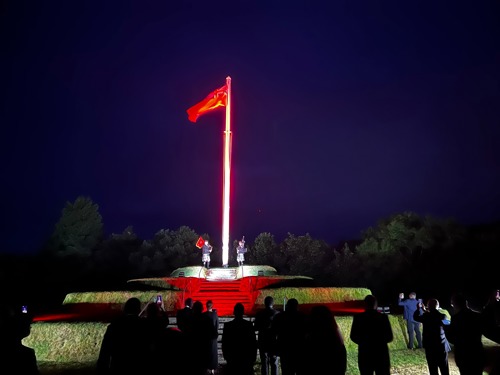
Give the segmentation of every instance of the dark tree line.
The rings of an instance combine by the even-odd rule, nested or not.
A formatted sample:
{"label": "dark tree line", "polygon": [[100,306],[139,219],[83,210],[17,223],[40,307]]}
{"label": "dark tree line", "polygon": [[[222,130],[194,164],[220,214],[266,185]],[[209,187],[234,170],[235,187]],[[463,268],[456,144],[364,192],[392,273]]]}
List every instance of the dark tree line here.
{"label": "dark tree line", "polygon": [[[332,245],[306,234],[298,236],[290,233],[279,243],[271,233],[260,233],[253,242],[247,241],[247,264],[263,264],[275,267],[280,274],[310,276],[321,286],[369,287],[384,303],[390,303],[400,291],[416,290],[420,295],[447,299],[451,292],[458,290],[474,295],[480,300],[491,288],[499,286],[496,260],[500,245],[500,223],[473,227],[464,227],[453,221],[421,216],[408,212],[394,215],[379,222],[376,226],[367,229],[360,240]],[[122,233],[104,237],[103,221],[98,207],[90,198],[80,197],[72,203],[68,202],[62,212],[53,234],[38,254],[31,256],[4,255],[0,267],[0,279],[10,285],[14,279],[18,288],[30,291],[39,291],[42,296],[51,293],[58,304],[67,292],[95,290],[112,290],[126,287],[126,281],[134,278],[167,276],[176,268],[200,264],[200,253],[195,244],[200,235],[186,225],[175,230],[163,229],[147,240],[138,238],[132,227],[126,227]],[[221,259],[221,246],[214,243],[213,259]],[[235,264],[235,252],[230,250],[230,264]],[[202,234],[203,238],[210,239],[208,234]]]}

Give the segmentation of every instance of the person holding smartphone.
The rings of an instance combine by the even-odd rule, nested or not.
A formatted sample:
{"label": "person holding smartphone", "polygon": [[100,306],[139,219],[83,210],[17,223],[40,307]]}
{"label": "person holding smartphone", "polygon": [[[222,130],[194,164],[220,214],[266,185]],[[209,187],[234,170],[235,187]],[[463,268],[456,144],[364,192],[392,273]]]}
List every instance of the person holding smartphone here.
{"label": "person holding smartphone", "polygon": [[30,335],[32,318],[23,308],[18,309],[11,306],[0,305],[0,356],[2,360],[2,366],[13,371],[12,373],[31,375],[39,375],[40,373],[38,368],[36,354],[33,348],[28,347],[23,344],[22,340]]}

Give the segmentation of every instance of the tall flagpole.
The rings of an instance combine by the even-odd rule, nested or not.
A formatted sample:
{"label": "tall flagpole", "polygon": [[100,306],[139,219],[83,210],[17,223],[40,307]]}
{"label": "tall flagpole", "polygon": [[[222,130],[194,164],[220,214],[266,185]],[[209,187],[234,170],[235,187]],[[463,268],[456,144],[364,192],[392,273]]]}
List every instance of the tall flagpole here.
{"label": "tall flagpole", "polygon": [[223,217],[222,240],[222,263],[224,267],[228,267],[229,245],[229,213],[230,191],[230,178],[231,156],[231,132],[230,128],[231,110],[231,77],[227,76],[226,79],[227,95],[226,116],[225,120],[224,161],[223,195]]}

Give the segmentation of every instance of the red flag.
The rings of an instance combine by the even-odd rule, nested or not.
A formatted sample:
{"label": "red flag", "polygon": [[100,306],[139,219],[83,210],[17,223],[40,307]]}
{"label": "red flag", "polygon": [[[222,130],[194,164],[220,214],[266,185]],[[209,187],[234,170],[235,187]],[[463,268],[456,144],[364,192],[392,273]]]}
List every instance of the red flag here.
{"label": "red flag", "polygon": [[200,250],[202,248],[205,242],[203,238],[200,236],[196,243],[196,248],[197,246]]}
{"label": "red flag", "polygon": [[188,116],[189,121],[196,122],[199,116],[203,114],[219,107],[225,107],[227,104],[227,87],[225,84],[224,86],[212,92],[203,100],[197,104],[191,107],[187,110]]}

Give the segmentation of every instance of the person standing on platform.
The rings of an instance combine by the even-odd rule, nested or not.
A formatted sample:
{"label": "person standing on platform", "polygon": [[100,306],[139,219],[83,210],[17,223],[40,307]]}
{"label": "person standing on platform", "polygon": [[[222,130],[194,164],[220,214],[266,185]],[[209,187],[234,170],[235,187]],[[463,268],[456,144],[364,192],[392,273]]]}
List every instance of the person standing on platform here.
{"label": "person standing on platform", "polygon": [[416,335],[417,344],[417,348],[422,349],[422,338],[420,328],[420,323],[413,319],[414,312],[417,310],[417,306],[420,301],[416,299],[416,292],[409,293],[409,298],[405,300],[403,292],[399,294],[399,298],[398,305],[404,307],[403,317],[406,322],[409,341],[407,346],[411,351],[414,347],[414,338]]}
{"label": "person standing on platform", "polygon": [[210,245],[208,240],[205,240],[205,242],[202,248],[202,260],[203,266],[207,268],[208,270],[210,267],[210,254],[212,251],[212,246]]}
{"label": "person standing on platform", "polygon": [[240,239],[238,246],[236,250],[237,252],[237,261],[239,266],[243,266],[244,262],[244,255],[247,251],[247,249],[245,246],[245,242],[244,235],[241,241]]}

